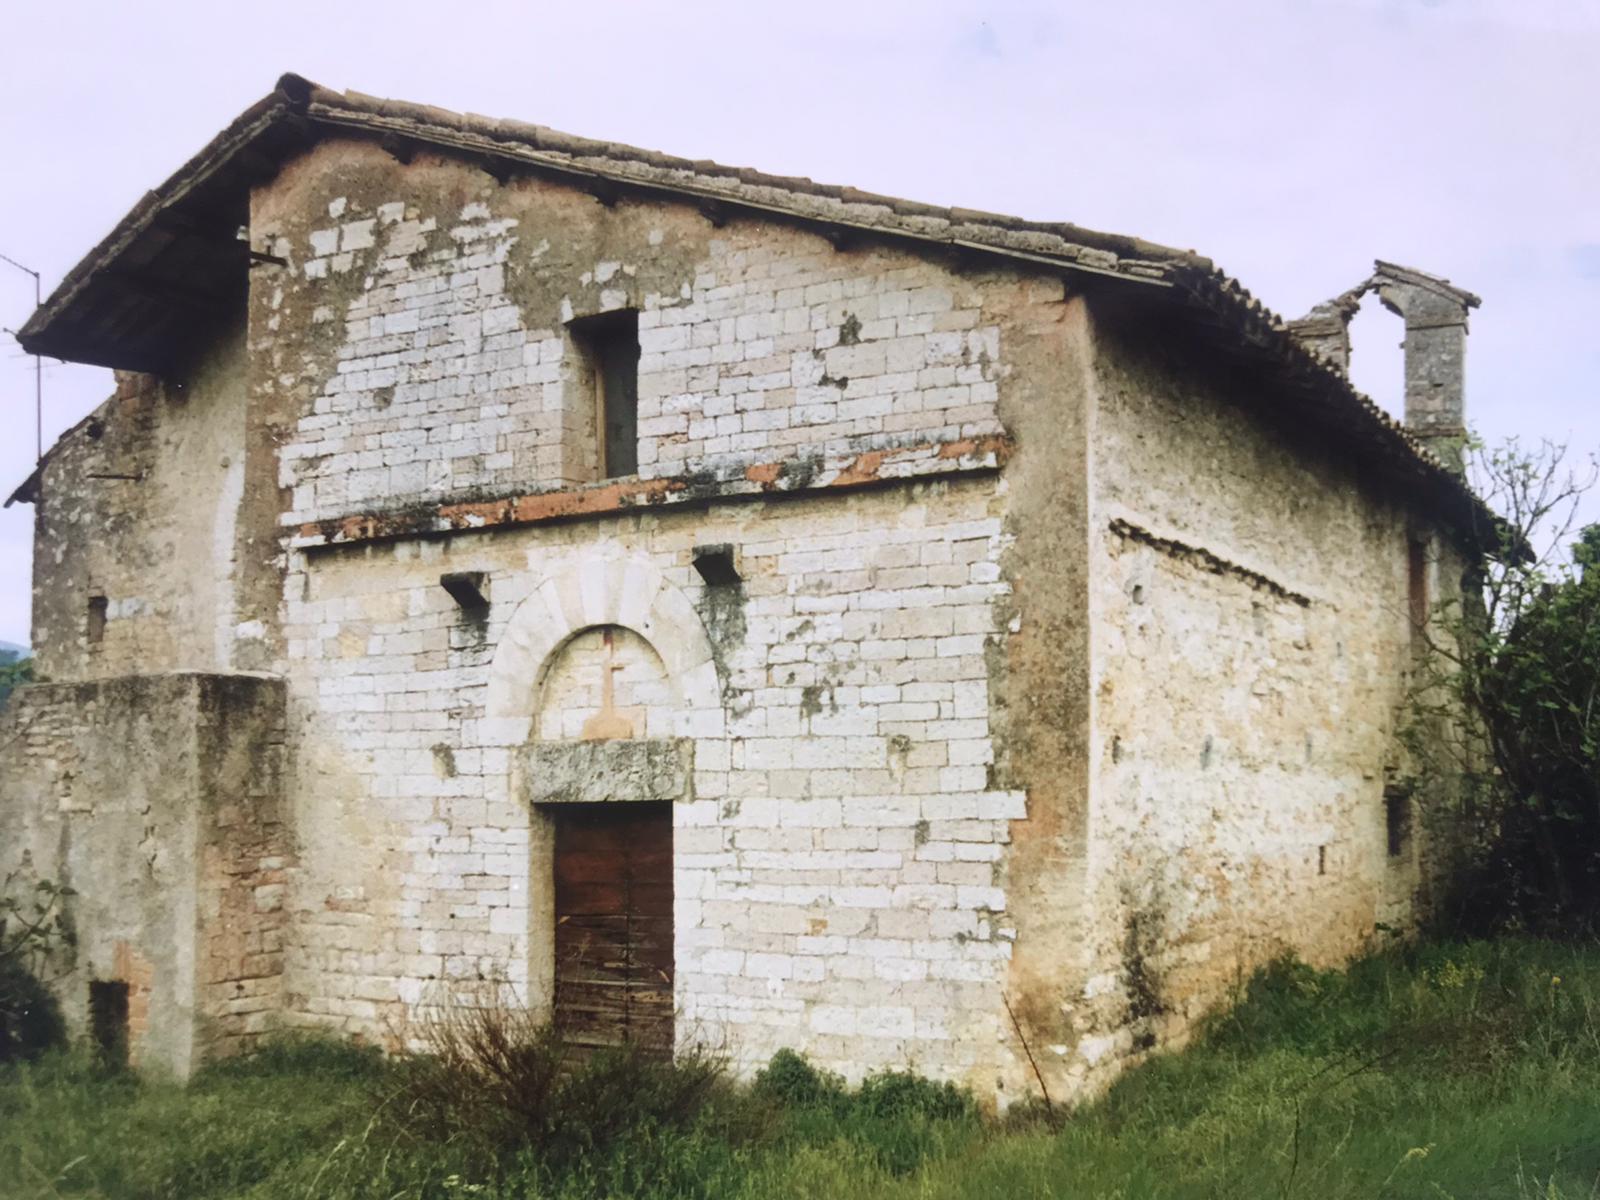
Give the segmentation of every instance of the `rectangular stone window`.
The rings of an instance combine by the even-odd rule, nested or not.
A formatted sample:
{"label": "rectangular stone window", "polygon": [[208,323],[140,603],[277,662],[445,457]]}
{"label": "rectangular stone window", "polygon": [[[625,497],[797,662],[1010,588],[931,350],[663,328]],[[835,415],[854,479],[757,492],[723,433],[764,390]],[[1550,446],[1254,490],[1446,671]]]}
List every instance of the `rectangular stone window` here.
{"label": "rectangular stone window", "polygon": [[1411,798],[1409,792],[1396,788],[1390,788],[1384,794],[1386,834],[1388,857],[1396,859],[1403,857],[1409,846],[1411,831]]}
{"label": "rectangular stone window", "polygon": [[1407,543],[1408,555],[1408,603],[1410,619],[1414,635],[1420,636],[1427,626],[1431,604],[1428,575],[1427,544],[1418,538],[1409,538]]}
{"label": "rectangular stone window", "polygon": [[638,313],[633,310],[624,310],[573,320],[568,327],[583,359],[584,377],[593,386],[599,478],[613,478],[638,474],[638,366],[639,362]]}
{"label": "rectangular stone window", "polygon": [[89,1027],[92,1041],[97,1053],[106,1065],[117,1068],[127,1067],[129,1059],[129,984],[124,981],[91,981],[89,985]]}
{"label": "rectangular stone window", "polygon": [[103,595],[91,595],[87,601],[86,636],[89,646],[97,646],[103,643],[108,614],[108,598]]}

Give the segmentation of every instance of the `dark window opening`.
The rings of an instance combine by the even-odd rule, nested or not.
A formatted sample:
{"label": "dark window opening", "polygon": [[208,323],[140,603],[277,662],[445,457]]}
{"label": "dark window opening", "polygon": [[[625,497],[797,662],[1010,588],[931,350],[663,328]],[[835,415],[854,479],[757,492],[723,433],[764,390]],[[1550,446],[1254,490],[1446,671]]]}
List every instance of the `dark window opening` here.
{"label": "dark window opening", "polygon": [[1431,604],[1428,585],[1427,547],[1424,541],[1408,538],[1408,592],[1410,620],[1414,631],[1419,632],[1426,628]]}
{"label": "dark window opening", "polygon": [[1409,793],[1391,790],[1384,795],[1387,849],[1390,858],[1399,858],[1405,853],[1409,843],[1411,830],[1411,809]]}
{"label": "dark window opening", "polygon": [[611,478],[638,474],[638,365],[639,361],[638,312],[625,310],[574,320],[569,327],[593,381],[596,418],[599,478]]}
{"label": "dark window opening", "polygon": [[103,643],[108,614],[108,598],[102,595],[93,595],[88,598],[86,633],[88,643],[92,646]]}
{"label": "dark window opening", "polygon": [[127,1066],[129,1061],[128,1029],[129,1021],[129,985],[122,981],[91,981],[89,985],[89,1023],[92,1040],[98,1054],[106,1065],[119,1068]]}
{"label": "dark window opening", "polygon": [[738,569],[732,544],[717,544],[694,547],[693,568],[708,586],[723,586],[737,584],[742,578]]}

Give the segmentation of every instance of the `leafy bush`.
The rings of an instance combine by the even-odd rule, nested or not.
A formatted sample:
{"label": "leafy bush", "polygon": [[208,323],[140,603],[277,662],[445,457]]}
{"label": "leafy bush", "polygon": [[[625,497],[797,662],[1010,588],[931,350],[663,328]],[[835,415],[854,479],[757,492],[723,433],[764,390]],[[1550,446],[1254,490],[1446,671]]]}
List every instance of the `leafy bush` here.
{"label": "leafy bush", "polygon": [[34,1058],[64,1042],[65,1030],[58,1004],[45,986],[17,961],[0,958],[0,1064]]}
{"label": "leafy bush", "polygon": [[43,978],[56,951],[72,943],[72,932],[63,912],[63,901],[73,894],[72,889],[41,880],[25,887],[18,871],[0,878],[0,1063],[34,1057],[64,1041],[64,1027],[58,1007]]}
{"label": "leafy bush", "polygon": [[819,1069],[801,1054],[786,1048],[776,1052],[765,1068],[758,1072],[753,1085],[754,1095],[788,1106],[808,1106],[839,1107],[847,1101],[848,1093],[842,1077]]}
{"label": "leafy bush", "polygon": [[951,1083],[933,1081],[905,1071],[885,1071],[869,1076],[852,1092],[838,1075],[818,1068],[793,1050],[779,1050],[756,1078],[750,1092],[751,1099],[771,1105],[781,1116],[773,1125],[791,1135],[813,1140],[831,1136],[850,1149],[852,1155],[893,1176],[907,1175],[938,1154],[947,1143],[968,1141],[978,1130],[978,1109],[970,1092]]}
{"label": "leafy bush", "polygon": [[858,1111],[877,1117],[896,1119],[916,1117],[937,1121],[967,1120],[976,1116],[976,1105],[970,1092],[948,1081],[933,1081],[909,1072],[889,1071],[867,1077],[855,1097]]}

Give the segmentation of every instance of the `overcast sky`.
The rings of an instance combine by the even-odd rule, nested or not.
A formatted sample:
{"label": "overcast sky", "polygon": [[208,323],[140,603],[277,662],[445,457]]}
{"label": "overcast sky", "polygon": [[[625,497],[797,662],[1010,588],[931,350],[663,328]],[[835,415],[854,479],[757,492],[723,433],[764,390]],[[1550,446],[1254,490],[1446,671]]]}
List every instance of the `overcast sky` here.
{"label": "overcast sky", "polygon": [[[642,4],[489,0],[220,4],[19,0],[8,7],[0,97],[0,251],[42,271],[46,292],[129,208],[289,69],[331,86],[543,123],[569,132],[930,201],[1068,221],[1202,251],[1288,317],[1366,278],[1377,256],[1445,275],[1484,297],[1468,346],[1468,417],[1491,439],[1515,433],[1600,446],[1600,65],[1600,0],[1074,0],[1064,3],[911,3],[895,0]],[[33,365],[8,338],[0,343],[0,496],[27,475],[33,464]],[[0,640],[28,641],[31,507],[0,512]],[[1399,323],[1370,300],[1356,323],[1355,381],[1392,410],[1400,398]],[[46,443],[109,393],[109,372],[46,363]],[[29,277],[0,267],[0,325],[18,326],[33,305]]]}

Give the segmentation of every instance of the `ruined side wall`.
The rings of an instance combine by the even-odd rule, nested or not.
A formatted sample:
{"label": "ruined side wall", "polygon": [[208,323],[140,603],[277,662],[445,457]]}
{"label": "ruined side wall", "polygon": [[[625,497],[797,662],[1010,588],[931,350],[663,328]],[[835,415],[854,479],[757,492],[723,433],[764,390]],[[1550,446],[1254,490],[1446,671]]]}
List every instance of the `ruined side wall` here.
{"label": "ruined side wall", "polygon": [[[218,340],[192,367],[164,381],[141,375],[119,375],[116,394],[51,450],[37,500],[33,589],[33,642],[41,677],[62,680],[103,678],[143,671],[226,670],[231,666],[237,625],[259,614],[240,614],[234,592],[234,562],[239,502],[244,490],[244,340],[242,324]],[[98,643],[91,641],[89,602],[96,595],[105,597],[105,627]]]}
{"label": "ruined side wall", "polygon": [[281,740],[282,687],[269,680],[166,673],[69,684],[40,684],[18,689],[0,711],[0,869],[68,885],[77,891],[67,909],[78,939],[54,984],[72,1028],[85,1030],[90,981],[128,984],[130,1056],[134,1064],[186,1075],[206,1054],[231,1052],[264,1026],[264,1016],[237,1020],[231,1005],[239,981],[251,995],[273,998],[261,982],[273,965],[232,952],[233,943],[265,933],[261,912],[276,901],[265,874],[283,865],[284,841],[269,788],[273,729]]}
{"label": "ruined side wall", "polygon": [[1426,544],[1431,597],[1456,594],[1463,564],[1457,552],[1351,464],[1330,462],[1327,447],[1271,430],[1272,414],[1247,412],[1239,380],[1215,381],[1194,360],[1123,328],[1110,314],[1098,324],[1098,389],[1091,442],[1092,785],[1090,914],[1095,968],[1086,985],[1088,1023],[1076,1059],[1091,1077],[1159,1039],[1176,1034],[1258,964],[1289,950],[1316,964],[1335,964],[1368,945],[1377,923],[1411,924],[1422,885],[1414,837],[1393,857],[1386,836],[1385,782],[1404,768],[1396,736],[1414,650],[1408,595],[1408,541]]}

